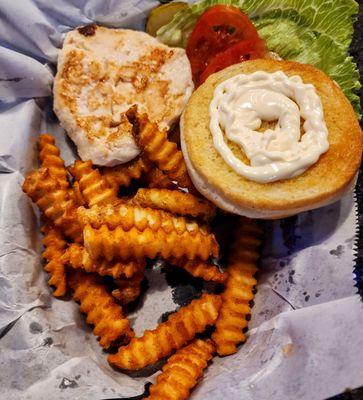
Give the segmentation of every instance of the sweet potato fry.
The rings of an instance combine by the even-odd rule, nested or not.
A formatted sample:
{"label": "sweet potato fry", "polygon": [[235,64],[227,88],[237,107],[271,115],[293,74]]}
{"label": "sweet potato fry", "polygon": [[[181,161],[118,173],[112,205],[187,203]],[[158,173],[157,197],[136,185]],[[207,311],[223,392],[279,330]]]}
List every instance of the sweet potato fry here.
{"label": "sweet potato fry", "polygon": [[66,294],[67,288],[65,261],[62,260],[62,255],[64,254],[67,244],[60,230],[48,223],[47,223],[40,228],[44,234],[43,242],[45,249],[42,254],[42,256],[47,262],[44,267],[44,270],[49,273],[50,277],[48,284],[55,287],[53,294],[56,297],[64,296]]}
{"label": "sweet potato fry", "polygon": [[66,189],[60,185],[58,181],[53,178],[47,168],[41,168],[38,170],[34,171],[27,176],[23,184],[23,191],[37,204],[39,208],[57,227],[62,229],[63,233],[77,242],[82,241],[82,231],[77,216],[72,192],[68,189]]}
{"label": "sweet potato fry", "polygon": [[127,318],[123,315],[121,307],[117,305],[112,296],[108,293],[107,288],[103,283],[101,277],[95,274],[87,274],[80,270],[71,270],[69,276],[69,285],[74,291],[73,298],[80,303],[80,312],[87,314],[87,323],[94,325],[93,333],[100,338],[100,345],[106,349],[113,345],[122,345],[127,344],[134,335]]}
{"label": "sweet potato fry", "polygon": [[145,184],[148,188],[156,188],[173,189],[177,189],[177,188],[176,184],[171,181],[161,170],[156,167],[153,167],[149,172],[145,174],[143,180]]}
{"label": "sweet potato fry", "polygon": [[80,160],[76,160],[73,166],[69,170],[71,174],[78,183],[83,197],[88,205],[91,207],[96,204],[101,204],[113,202],[117,197],[117,189],[110,186],[105,178],[103,178],[98,169],[92,168],[92,162],[88,161],[84,162]]}
{"label": "sweet potato fry", "polygon": [[130,278],[120,277],[114,280],[115,285],[116,283],[117,288],[112,291],[112,294],[118,301],[122,305],[130,303],[137,299],[140,294],[141,290],[141,283],[144,277],[144,270],[141,270]]}
{"label": "sweet potato fry", "polygon": [[208,294],[204,294],[200,299],[194,300],[187,306],[181,308],[176,312],[170,315],[167,321],[158,325],[156,329],[145,331],[142,337],[132,339],[129,345],[120,348],[117,354],[108,356],[108,361],[113,365],[121,369],[128,370],[138,370],[155,363],[159,360],[168,355],[174,350],[178,349],[194,338],[197,333],[203,332],[208,325],[213,325],[216,321],[221,304],[220,296]]}
{"label": "sweet potato fry", "polygon": [[257,272],[256,261],[259,256],[258,249],[262,241],[262,231],[253,220],[243,219],[242,224],[236,231],[235,239],[231,249],[231,254],[229,264],[227,270],[229,275],[226,284],[225,290],[222,294],[222,307],[216,325],[216,329],[212,336],[217,348],[217,353],[222,356],[232,354],[237,351],[237,345],[245,341],[245,336],[242,330],[248,325],[246,315],[250,314],[250,310],[249,301],[254,299],[253,288],[257,283],[253,276]]}
{"label": "sweet potato fry", "polygon": [[145,156],[140,156],[134,160],[133,160],[128,163],[120,165],[113,167],[104,167],[102,170],[102,174],[110,186],[114,188],[118,191],[119,187],[125,187],[129,186],[132,180],[137,180],[141,178],[141,176],[151,170],[152,164]]}
{"label": "sweet potato fry", "polygon": [[66,251],[63,257],[70,267],[77,269],[82,269],[87,272],[92,273],[97,273],[102,276],[108,275],[116,278],[122,276],[125,278],[131,278],[136,274],[144,271],[145,265],[145,260],[139,261],[132,260],[125,262],[120,262],[120,261],[111,263],[101,259],[96,261],[92,259],[83,246],[78,244],[71,244]]}
{"label": "sweet potato fry", "polygon": [[152,259],[159,255],[164,259],[184,257],[188,259],[192,259],[199,258],[205,261],[211,255],[218,257],[219,250],[218,245],[213,234],[205,234],[199,231],[195,233],[191,234],[186,230],[183,234],[179,234],[175,231],[167,233],[162,229],[154,231],[147,227],[142,233],[135,228],[126,231],[119,227],[111,231],[106,225],[102,225],[100,229],[92,228],[89,224],[83,230],[85,247],[92,258],[96,259],[100,257],[110,261],[116,258],[127,260],[131,258],[142,259],[146,257]]}
{"label": "sweet potato fry", "polygon": [[211,281],[219,283],[225,283],[229,274],[225,272],[224,273],[219,271],[218,267],[208,262],[197,259],[195,260],[176,259],[174,260],[170,260],[170,263],[183,269],[187,271],[191,275],[196,278],[200,278],[206,281]]}
{"label": "sweet potato fry", "polygon": [[64,165],[64,161],[60,156],[60,151],[55,144],[55,140],[53,136],[46,134],[42,134],[39,138],[39,159],[41,166],[48,169],[51,176],[58,182],[61,187],[66,188],[70,185],[67,178],[67,171]]}
{"label": "sweet potato fry", "polygon": [[150,160],[155,163],[157,167],[169,177],[172,181],[176,181],[179,187],[195,191],[195,189],[189,177],[182,153],[177,147],[175,143],[168,140],[167,132],[159,130],[158,125],[149,121],[146,114],[142,115],[138,114],[136,107],[133,107],[128,110],[127,115],[130,122],[133,126],[133,135],[138,144]]}
{"label": "sweet potato fry", "polygon": [[161,189],[150,189],[140,188],[132,199],[132,203],[144,207],[149,207],[155,209],[164,210],[176,214],[200,218],[207,221],[211,220],[215,215],[216,208],[212,203],[205,199],[199,198],[191,194],[175,190]]}
{"label": "sweet potato fry", "polygon": [[197,384],[198,380],[202,375],[204,370],[207,366],[208,362],[212,357],[215,350],[211,340],[205,340],[195,339],[191,344],[179,350],[168,359],[167,363],[163,366],[161,374],[157,376],[156,383],[150,386],[150,395],[145,399],[154,400],[184,400],[188,399],[192,388]]}
{"label": "sweet potato fry", "polygon": [[206,225],[199,224],[195,221],[187,219],[183,217],[176,217],[172,214],[168,212],[146,208],[128,204],[121,203],[119,204],[109,204],[101,206],[94,206],[89,209],[82,207],[78,208],[78,213],[79,221],[82,226],[89,224],[94,228],[99,228],[104,224],[112,230],[119,227],[126,231],[135,228],[141,232],[148,228],[155,232],[161,229],[168,233],[174,232],[181,234],[188,232],[191,236],[200,233],[208,236],[209,232]]}

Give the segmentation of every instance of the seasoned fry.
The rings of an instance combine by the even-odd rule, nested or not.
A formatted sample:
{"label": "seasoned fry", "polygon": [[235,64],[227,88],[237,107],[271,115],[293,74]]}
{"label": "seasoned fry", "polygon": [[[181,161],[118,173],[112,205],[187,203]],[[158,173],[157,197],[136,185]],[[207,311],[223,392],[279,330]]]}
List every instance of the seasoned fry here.
{"label": "seasoned fry", "polygon": [[43,243],[45,249],[41,256],[47,261],[43,269],[50,274],[50,279],[48,280],[48,284],[55,287],[53,294],[56,297],[65,296],[67,289],[66,272],[65,263],[62,259],[62,255],[64,254],[67,244],[60,230],[48,223],[42,226],[41,230],[44,234]]}
{"label": "seasoned fry", "polygon": [[150,189],[140,188],[132,199],[132,203],[144,207],[168,211],[175,214],[190,216],[203,219],[207,221],[212,219],[215,215],[216,208],[212,203],[205,199],[199,198],[191,194],[175,190],[161,189]]}
{"label": "seasoned fry", "polygon": [[50,174],[59,184],[62,188],[67,188],[69,185],[67,178],[67,172],[63,160],[60,156],[60,151],[55,144],[55,139],[50,135],[46,134],[42,134],[39,138],[39,159],[41,166],[48,169]]}
{"label": "seasoned fry", "polygon": [[145,156],[140,156],[133,160],[128,163],[120,165],[113,167],[104,167],[102,170],[103,177],[105,178],[109,185],[117,190],[121,187],[125,187],[129,186],[132,180],[137,180],[141,178],[141,176],[151,170],[152,164]]}
{"label": "seasoned fry", "polygon": [[73,190],[73,196],[75,204],[77,207],[79,206],[83,206],[87,203],[86,202],[82,194],[80,189],[79,184],[77,181],[75,181],[72,188]]}
{"label": "seasoned fry", "polygon": [[148,228],[155,232],[162,229],[167,233],[175,232],[180,235],[186,232],[193,236],[199,233],[206,235],[209,234],[207,227],[196,222],[182,217],[176,217],[171,213],[159,210],[155,210],[150,208],[144,208],[128,204],[121,203],[119,204],[109,204],[102,206],[94,206],[88,210],[83,207],[78,209],[78,214],[79,220],[82,226],[89,224],[94,228],[99,228],[104,224],[112,230],[119,227],[126,231],[135,228],[141,232]]}
{"label": "seasoned fry", "polygon": [[93,333],[100,338],[99,344],[106,349],[113,345],[122,345],[127,344],[134,335],[127,318],[123,316],[121,307],[115,303],[114,299],[108,292],[106,286],[102,283],[102,278],[95,274],[89,274],[85,273],[80,270],[70,270],[69,285],[74,291],[73,298],[80,303],[80,312],[87,314],[87,323],[94,325]]}
{"label": "seasoned fry", "polygon": [[48,168],[40,168],[40,169],[29,174],[26,178],[23,184],[23,191],[37,204],[39,208],[57,227],[61,228],[64,234],[77,242],[82,241],[82,231],[78,221],[73,196],[71,191],[64,188],[51,176]]}
{"label": "seasoned fry", "polygon": [[179,234],[174,231],[167,233],[162,229],[154,231],[147,227],[142,233],[135,228],[125,231],[120,227],[110,230],[106,225],[102,225],[100,229],[95,229],[88,225],[83,230],[85,247],[92,258],[96,259],[102,257],[109,261],[118,258],[125,260],[132,258],[140,259],[147,258],[153,258],[160,256],[165,259],[186,257],[188,259],[192,259],[199,258],[205,261],[211,255],[218,257],[219,250],[218,245],[213,234],[205,234],[199,231],[193,234],[186,232]]}
{"label": "seasoned fry", "polygon": [[73,166],[69,170],[73,177],[78,183],[83,197],[88,205],[91,207],[96,204],[100,204],[113,202],[117,197],[117,189],[110,186],[105,178],[103,178],[98,169],[92,168],[92,162],[88,161],[84,162],[80,160],[76,160]]}
{"label": "seasoned fry", "polygon": [[143,273],[145,266],[145,260],[137,261],[133,260],[126,262],[115,262],[111,263],[101,259],[96,261],[92,259],[83,246],[78,244],[71,244],[66,251],[64,255],[64,258],[71,267],[76,269],[80,268],[89,273],[93,272],[103,276],[107,275],[116,278],[122,276],[125,278],[130,278],[141,271]]}
{"label": "seasoned fry", "polygon": [[177,188],[176,184],[171,181],[161,170],[156,167],[154,167],[147,173],[145,175],[143,180],[148,188],[158,188],[173,189],[177,189]]}
{"label": "seasoned fry", "polygon": [[262,240],[262,231],[253,220],[243,219],[241,227],[236,232],[236,236],[231,251],[230,261],[227,270],[229,274],[226,284],[225,290],[222,294],[222,307],[216,325],[216,329],[212,336],[217,348],[217,353],[222,356],[236,353],[238,344],[245,341],[245,336],[242,331],[248,324],[246,317],[250,312],[249,301],[254,299],[253,288],[257,283],[253,276],[257,272],[256,261],[259,257],[258,248],[261,244]]}
{"label": "seasoned fry", "polygon": [[132,339],[129,345],[120,348],[117,354],[108,356],[108,361],[113,365],[121,369],[128,370],[138,370],[143,368],[148,365],[154,364],[159,360],[168,355],[174,350],[179,349],[192,339],[196,334],[204,331],[206,326],[214,324],[218,316],[218,312],[221,306],[221,300],[219,295],[203,294],[201,298],[193,301],[188,306],[180,308],[177,312],[170,315],[167,321],[158,325],[156,329],[145,331],[142,337]]}
{"label": "seasoned fry", "polygon": [[161,374],[157,376],[156,383],[150,386],[150,395],[145,399],[154,400],[184,400],[188,399],[192,388],[197,384],[198,380],[202,375],[204,370],[207,366],[209,360],[211,360],[215,349],[211,340],[205,340],[195,339],[191,344],[179,350],[168,359],[167,363],[163,366]]}
{"label": "seasoned fry", "polygon": [[152,162],[173,181],[176,181],[180,187],[195,191],[195,189],[189,177],[182,153],[177,147],[175,143],[168,141],[167,132],[159,130],[158,125],[149,121],[147,115],[139,115],[135,106],[127,111],[127,116],[130,122],[133,126],[133,135],[138,144]]}
{"label": "seasoned fry", "polygon": [[250,219],[246,218],[240,218],[238,227],[235,231],[234,236],[234,241],[232,245],[231,250],[229,257],[229,261],[238,263],[242,260],[246,262],[255,263],[260,258],[260,254],[258,250],[262,243],[263,235],[263,231],[258,225],[255,220]]}
{"label": "seasoned fry", "polygon": [[144,270],[142,270],[128,279],[121,277],[114,280],[114,283],[117,285],[117,289],[112,290],[112,294],[118,301],[122,305],[130,303],[135,300],[140,295],[141,289],[141,283],[144,277]]}
{"label": "seasoned fry", "polygon": [[224,273],[219,271],[218,267],[206,261],[202,261],[198,259],[194,260],[176,259],[174,260],[170,260],[170,263],[183,269],[187,271],[191,275],[196,278],[200,278],[206,281],[211,281],[219,283],[225,283],[229,273]]}

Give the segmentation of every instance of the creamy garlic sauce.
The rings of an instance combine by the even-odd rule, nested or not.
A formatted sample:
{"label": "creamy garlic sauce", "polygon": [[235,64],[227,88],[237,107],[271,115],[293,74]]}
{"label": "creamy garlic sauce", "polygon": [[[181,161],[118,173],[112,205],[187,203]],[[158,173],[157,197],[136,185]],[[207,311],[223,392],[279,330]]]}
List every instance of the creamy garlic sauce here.
{"label": "creamy garlic sauce", "polygon": [[[265,183],[294,177],[301,174],[309,167],[318,161],[319,157],[329,149],[328,132],[325,122],[321,102],[313,84],[304,84],[300,76],[293,76],[289,77],[281,71],[273,73],[258,71],[251,74],[239,74],[223,82],[216,87],[213,99],[210,105],[210,129],[215,147],[226,163],[238,174],[256,182]],[[235,156],[225,140],[225,137],[240,146],[250,161],[248,165]],[[263,133],[258,131],[263,121],[277,121],[275,129],[268,129]],[[304,121],[302,136],[300,122],[302,117]]]}

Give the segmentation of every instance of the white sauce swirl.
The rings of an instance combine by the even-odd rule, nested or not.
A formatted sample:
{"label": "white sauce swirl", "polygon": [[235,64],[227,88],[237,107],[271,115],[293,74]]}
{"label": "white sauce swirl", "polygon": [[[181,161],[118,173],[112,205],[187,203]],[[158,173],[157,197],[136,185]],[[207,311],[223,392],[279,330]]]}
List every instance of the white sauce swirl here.
{"label": "white sauce swirl", "polygon": [[[325,123],[321,101],[312,84],[305,84],[299,76],[288,77],[281,71],[273,73],[258,71],[251,74],[239,74],[223,82],[216,87],[213,99],[210,105],[210,129],[215,147],[226,163],[238,174],[256,182],[265,183],[294,177],[301,174],[309,167],[319,160],[320,155],[327,151],[329,147],[328,139],[328,131]],[[249,166],[235,156],[224,139],[224,135],[231,141],[239,145],[250,161]],[[256,131],[261,127],[262,121],[276,121],[276,127],[262,132]],[[304,120],[302,136],[300,130],[300,117]]]}

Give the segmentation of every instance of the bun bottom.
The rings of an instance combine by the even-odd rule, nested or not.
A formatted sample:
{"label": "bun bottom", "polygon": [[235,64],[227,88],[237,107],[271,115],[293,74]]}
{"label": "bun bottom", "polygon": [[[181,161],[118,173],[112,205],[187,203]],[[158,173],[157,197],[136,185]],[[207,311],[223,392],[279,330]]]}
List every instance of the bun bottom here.
{"label": "bun bottom", "polygon": [[193,183],[197,190],[205,197],[221,209],[230,213],[256,219],[279,219],[291,216],[307,211],[319,208],[334,203],[350,192],[352,192],[356,184],[358,173],[355,176],[337,195],[326,200],[314,203],[310,203],[304,206],[298,208],[282,210],[273,210],[253,208],[245,208],[235,204],[228,199],[220,192],[199,175],[193,166],[186,149],[182,126],[181,128],[181,146],[188,172]]}

